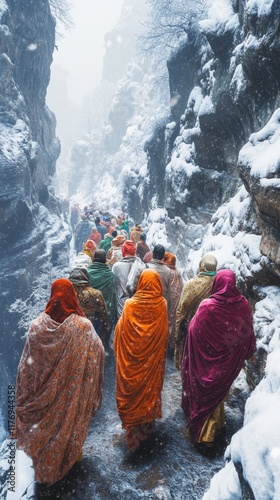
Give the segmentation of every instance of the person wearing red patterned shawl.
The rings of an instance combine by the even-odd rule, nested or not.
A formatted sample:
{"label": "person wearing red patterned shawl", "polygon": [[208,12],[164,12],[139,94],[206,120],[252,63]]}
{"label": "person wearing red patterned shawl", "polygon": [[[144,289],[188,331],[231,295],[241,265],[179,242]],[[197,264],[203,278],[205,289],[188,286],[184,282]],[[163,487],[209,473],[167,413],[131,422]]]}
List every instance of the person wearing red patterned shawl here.
{"label": "person wearing red patterned shawl", "polygon": [[18,369],[16,388],[16,426],[17,448],[24,450],[27,455],[32,458],[35,471],[35,478],[39,483],[52,484],[63,478],[80,456],[92,417],[101,406],[103,382],[104,348],[90,321],[84,315],[79,305],[72,283],[66,279],[57,279],[52,285],[50,298],[45,311],[31,324]]}
{"label": "person wearing red patterned shawl", "polygon": [[189,324],[187,338],[184,349],[182,365],[182,407],[187,419],[187,426],[190,438],[194,444],[213,445],[216,437],[225,425],[224,412],[224,401],[232,384],[238,375],[246,359],[250,358],[255,353],[256,345],[251,310],[248,300],[237,290],[235,273],[230,270],[219,270],[214,280],[210,297],[202,301],[195,315]]}

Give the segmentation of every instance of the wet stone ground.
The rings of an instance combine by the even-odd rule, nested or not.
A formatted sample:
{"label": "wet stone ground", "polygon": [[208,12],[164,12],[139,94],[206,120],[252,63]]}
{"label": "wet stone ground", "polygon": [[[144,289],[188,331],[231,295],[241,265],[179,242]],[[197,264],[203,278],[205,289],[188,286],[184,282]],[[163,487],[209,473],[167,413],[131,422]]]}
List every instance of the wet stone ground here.
{"label": "wet stone ground", "polygon": [[215,473],[224,466],[223,454],[230,437],[242,423],[242,413],[238,410],[235,415],[231,410],[227,427],[227,434],[214,450],[206,456],[201,453],[187,440],[184,415],[180,407],[181,386],[180,375],[173,366],[173,361],[168,358],[163,395],[163,419],[157,423],[157,431],[142,449],[133,454],[128,451],[125,442],[125,432],[122,428],[115,406],[115,362],[112,348],[106,356],[105,371],[105,382],[102,408],[93,420],[88,436],[83,448],[83,460],[77,463],[61,481],[52,487],[48,487],[32,483],[22,498],[26,500],[103,500],[107,499],[120,500],[156,499],[163,500],[193,500],[201,499]]}

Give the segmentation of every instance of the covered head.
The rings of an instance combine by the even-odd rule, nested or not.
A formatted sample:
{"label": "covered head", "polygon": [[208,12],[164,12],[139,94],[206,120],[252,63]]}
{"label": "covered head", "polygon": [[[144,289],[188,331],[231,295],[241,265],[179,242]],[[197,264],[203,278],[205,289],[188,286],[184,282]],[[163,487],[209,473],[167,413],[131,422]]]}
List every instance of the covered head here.
{"label": "covered head", "polygon": [[88,273],[86,269],[84,268],[74,268],[71,272],[69,276],[69,280],[70,280],[72,284],[85,284],[90,285],[90,282]]}
{"label": "covered head", "polygon": [[225,269],[221,269],[223,270],[218,271],[212,285],[211,296],[232,297],[241,297],[240,293],[236,286],[236,277],[235,273],[231,270]]}
{"label": "covered head", "polygon": [[140,240],[145,241],[146,241],[147,237],[146,233],[141,233],[140,236]]}
{"label": "covered head", "polygon": [[188,326],[188,340],[185,344],[182,365],[182,380],[183,384],[182,399],[182,407],[187,417],[189,434],[193,442],[198,442],[204,423],[226,396],[232,384],[242,368],[244,361],[252,356],[256,348],[252,314],[249,302],[236,288],[234,271],[224,269],[218,271],[214,279],[210,298],[203,299]]}
{"label": "covered head", "polygon": [[89,239],[90,240],[87,240],[84,244],[84,250],[86,250],[94,252],[97,248],[97,246],[94,241]]}
{"label": "covered head", "polygon": [[199,265],[199,272],[211,272],[209,271],[215,272],[217,268],[217,260],[215,256],[211,254],[205,254],[201,259]]}
{"label": "covered head", "polygon": [[94,254],[93,261],[94,262],[106,263],[106,254],[105,250],[101,249],[97,249]]}
{"label": "covered head", "polygon": [[145,269],[140,276],[136,292],[133,297],[125,302],[122,314],[116,326],[114,336],[114,348],[116,356],[116,390],[117,410],[122,421],[122,425],[127,431],[130,426],[138,426],[148,422],[152,422],[157,418],[161,418],[161,393],[163,384],[168,334],[168,318],[166,301],[162,295],[162,286],[159,274],[153,269]]}
{"label": "covered head", "polygon": [[126,237],[124,235],[120,234],[118,234],[112,241],[112,246],[114,246],[119,247],[123,245],[126,240]]}
{"label": "covered head", "polygon": [[128,238],[128,234],[126,230],[124,229],[120,229],[119,232],[123,237],[124,235],[125,240],[126,239]]}
{"label": "covered head", "polygon": [[56,280],[52,283],[51,292],[50,298],[47,304],[45,312],[47,314],[55,321],[61,324],[66,318],[72,314],[76,314],[80,316],[85,316],[80,307],[78,303],[77,297],[73,286],[70,280],[63,278]]}
{"label": "covered head", "polygon": [[139,292],[145,293],[146,296],[157,297],[162,297],[163,291],[162,285],[159,273],[153,269],[144,269],[141,274],[139,280],[137,287],[137,291],[139,296]]}
{"label": "covered head", "polygon": [[153,256],[152,252],[150,251],[149,251],[144,255],[143,260],[143,262],[146,263],[150,262],[152,260]]}
{"label": "covered head", "polygon": [[135,256],[136,251],[136,247],[133,241],[131,240],[126,240],[123,245],[122,248],[122,253],[123,257],[130,256]]}
{"label": "covered head", "polygon": [[160,244],[156,244],[153,250],[153,258],[155,259],[162,260],[164,257],[165,252],[165,248],[164,246]]}
{"label": "covered head", "polygon": [[167,266],[170,266],[175,267],[176,265],[176,257],[173,253],[169,252],[165,252],[164,256],[163,261]]}

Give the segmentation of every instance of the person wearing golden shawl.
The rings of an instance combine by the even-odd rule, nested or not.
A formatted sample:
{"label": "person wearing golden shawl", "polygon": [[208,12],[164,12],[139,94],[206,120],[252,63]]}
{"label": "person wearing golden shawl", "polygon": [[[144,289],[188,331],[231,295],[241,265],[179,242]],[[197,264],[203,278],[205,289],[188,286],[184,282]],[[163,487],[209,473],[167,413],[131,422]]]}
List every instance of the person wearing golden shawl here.
{"label": "person wearing golden shawl", "polygon": [[211,254],[205,254],[201,259],[199,265],[199,272],[194,278],[186,282],[183,288],[176,312],[176,322],[175,343],[174,362],[175,366],[179,371],[181,368],[182,355],[187,332],[188,325],[196,312],[201,301],[210,296],[212,285],[216,274],[217,262],[216,257]]}
{"label": "person wearing golden shawl", "polygon": [[123,427],[126,431],[126,439],[129,450],[133,452],[154,432],[156,418],[161,418],[161,393],[163,385],[168,337],[168,326],[167,305],[163,295],[163,290],[159,274],[155,270],[146,269],[141,273],[135,295],[131,298],[126,300],[122,314],[116,326],[115,332],[114,345],[116,360],[116,394],[117,408]]}
{"label": "person wearing golden shawl", "polygon": [[40,483],[53,484],[62,479],[80,457],[92,417],[101,406],[103,382],[104,348],[90,321],[85,317],[79,305],[72,283],[66,279],[58,279],[52,283],[50,299],[44,312],[31,323],[18,369],[16,389],[16,428],[17,448],[23,450],[32,459],[35,472],[35,479]]}
{"label": "person wearing golden shawl", "polygon": [[136,224],[131,230],[129,239],[133,241],[135,245],[140,241],[140,236],[143,232],[143,230],[141,226],[141,224]]}

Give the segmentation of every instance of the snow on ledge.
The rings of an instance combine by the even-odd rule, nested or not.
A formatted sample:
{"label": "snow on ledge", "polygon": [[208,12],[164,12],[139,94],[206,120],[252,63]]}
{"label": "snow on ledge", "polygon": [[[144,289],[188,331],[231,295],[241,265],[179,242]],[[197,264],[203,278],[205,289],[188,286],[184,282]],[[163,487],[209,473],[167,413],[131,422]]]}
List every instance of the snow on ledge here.
{"label": "snow on ledge", "polygon": [[274,0],[248,0],[245,7],[245,12],[250,15],[256,15],[259,17],[267,16],[270,15],[272,7]]}
{"label": "snow on ledge", "polygon": [[4,13],[8,8],[7,3],[6,4],[5,0],[0,0],[0,20],[1,18]]}
{"label": "snow on ledge", "polygon": [[213,33],[217,36],[221,36],[224,32],[228,30],[233,31],[238,28],[239,22],[238,15],[234,13],[231,0],[211,0],[209,3],[208,18],[199,22],[199,25],[201,29],[205,34],[209,33]]}
{"label": "snow on ledge", "polygon": [[[275,186],[275,178],[279,175],[280,165],[280,108],[278,108],[264,127],[258,132],[251,134],[249,141],[241,150],[239,154],[239,164],[244,166],[250,169],[250,175],[257,178],[272,178],[271,181]],[[268,180],[265,185],[269,184]]]}
{"label": "snow on ledge", "polygon": [[239,500],[242,498],[242,494],[240,485],[238,475],[234,466],[233,462],[228,462],[225,467],[218,472],[213,478],[211,482],[209,490],[205,493],[202,500],[216,500],[220,499],[223,500]]}

